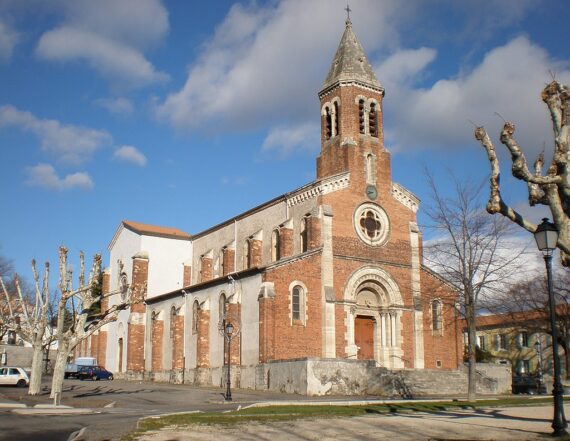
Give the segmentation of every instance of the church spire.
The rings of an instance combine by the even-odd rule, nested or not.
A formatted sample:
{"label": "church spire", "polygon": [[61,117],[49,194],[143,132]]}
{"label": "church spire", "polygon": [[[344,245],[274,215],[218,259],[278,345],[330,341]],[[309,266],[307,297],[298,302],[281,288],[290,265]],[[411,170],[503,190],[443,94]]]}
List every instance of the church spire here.
{"label": "church spire", "polygon": [[347,19],[345,23],[345,30],[340,42],[328,74],[323,84],[321,94],[337,84],[347,82],[355,82],[375,89],[383,93],[383,89],[375,75],[362,47],[355,34],[352,28],[352,23],[350,19],[350,9],[347,5]]}

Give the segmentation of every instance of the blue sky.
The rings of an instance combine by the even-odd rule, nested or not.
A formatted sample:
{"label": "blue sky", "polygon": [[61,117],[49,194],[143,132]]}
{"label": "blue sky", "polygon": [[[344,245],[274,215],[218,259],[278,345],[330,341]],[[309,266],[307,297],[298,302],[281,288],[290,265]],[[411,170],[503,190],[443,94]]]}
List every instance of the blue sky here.
{"label": "blue sky", "polygon": [[[317,96],[345,26],[345,0],[226,1],[204,2],[177,0],[0,0],[0,159],[3,166],[0,182],[2,204],[0,254],[14,261],[17,270],[28,277],[30,259],[57,261],[58,245],[69,246],[72,260],[81,249],[89,256],[100,251],[108,264],[107,246],[122,219],[176,227],[193,234],[313,180],[319,145],[319,106]],[[473,137],[474,124],[484,124],[497,141],[502,120],[495,112],[517,124],[517,136],[532,161],[544,144],[551,151],[552,140],[547,111],[538,96],[553,72],[561,82],[570,83],[569,4],[561,0],[482,0],[446,1],[352,0],[352,23],[386,92],[384,103],[386,145],[393,155],[393,178],[428,203],[423,167],[428,167],[445,188],[448,169],[477,181],[488,175],[488,161]],[[503,156],[503,193],[514,206],[525,207],[525,187],[508,176],[508,162]],[[535,221],[543,213],[530,213]]]}

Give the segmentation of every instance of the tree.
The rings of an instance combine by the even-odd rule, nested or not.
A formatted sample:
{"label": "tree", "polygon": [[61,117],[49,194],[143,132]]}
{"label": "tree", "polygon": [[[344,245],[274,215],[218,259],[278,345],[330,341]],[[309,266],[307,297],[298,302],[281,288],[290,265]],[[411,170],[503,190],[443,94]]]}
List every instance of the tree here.
{"label": "tree", "polygon": [[[511,155],[513,176],[527,183],[530,206],[544,205],[549,207],[553,221],[559,232],[558,247],[561,251],[561,259],[564,266],[570,267],[570,99],[570,88],[555,81],[553,81],[542,90],[542,99],[546,104],[550,112],[554,135],[554,148],[552,161],[545,174],[543,174],[544,154],[540,154],[534,163],[534,173],[529,170],[525,156],[514,136],[515,126],[511,121],[505,123],[500,135],[500,142],[506,146]],[[486,150],[491,167],[490,190],[490,196],[487,205],[487,211],[492,214],[499,213],[529,232],[534,233],[537,226],[511,207],[503,200],[500,190],[500,167],[495,148],[490,138],[483,127],[477,127],[475,131],[475,137]]]}
{"label": "tree", "polygon": [[[125,309],[133,303],[133,299],[141,298],[145,296],[128,295],[130,289],[128,285],[120,284],[120,291],[102,294],[102,283],[101,255],[95,254],[87,283],[85,277],[84,254],[80,252],[80,269],[77,288],[73,290],[73,273],[69,267],[67,258],[68,250],[64,247],[60,247],[59,254],[59,282],[60,298],[58,308],[57,331],[58,348],[52,383],[51,396],[57,402],[61,395],[65,369],[70,354],[77,345],[107,324],[115,321],[120,311]],[[120,292],[127,293],[124,297],[120,295],[120,301],[109,308],[101,308],[102,300]],[[71,321],[66,319],[71,312]]]}
{"label": "tree", "polygon": [[[432,176],[428,171],[427,176],[432,202],[425,212],[429,220],[428,228],[434,228],[437,238],[426,243],[424,257],[427,264],[455,287],[459,295],[457,311],[466,319],[468,338],[467,348],[468,370],[468,400],[473,401],[476,396],[476,316],[479,310],[479,301],[484,295],[492,296],[517,269],[517,261],[522,251],[516,251],[508,240],[512,229],[509,222],[500,218],[489,216],[479,202],[482,187],[468,183],[462,183],[452,176],[454,187],[453,197],[443,197]],[[447,300],[455,302],[456,298]]]}
{"label": "tree", "polygon": [[[0,298],[0,342],[4,337],[11,329],[9,322],[6,318],[9,314],[9,309],[7,304],[5,298]],[[7,280],[13,273],[13,265],[11,261],[0,255],[0,278]]]}
{"label": "tree", "polygon": [[26,297],[18,276],[14,275],[14,285],[15,293],[9,291],[1,276],[0,283],[4,294],[5,302],[1,312],[3,321],[9,328],[13,330],[24,340],[30,343],[33,351],[30,383],[28,395],[38,395],[41,390],[43,353],[50,345],[53,340],[53,335],[49,326],[50,297],[49,290],[49,263],[46,261],[43,281],[40,286],[39,276],[36,270],[36,262],[32,259],[32,269],[35,285],[35,294],[33,300]]}
{"label": "tree", "polygon": [[[542,271],[540,273],[518,283],[514,285],[503,295],[495,298],[493,304],[488,306],[495,312],[508,316],[514,324],[519,324],[531,333],[552,334],[550,325],[547,281]],[[553,351],[559,344],[565,353],[566,379],[570,381],[570,272],[563,271],[555,274],[553,286],[556,306],[556,322],[558,341],[553,346]]]}

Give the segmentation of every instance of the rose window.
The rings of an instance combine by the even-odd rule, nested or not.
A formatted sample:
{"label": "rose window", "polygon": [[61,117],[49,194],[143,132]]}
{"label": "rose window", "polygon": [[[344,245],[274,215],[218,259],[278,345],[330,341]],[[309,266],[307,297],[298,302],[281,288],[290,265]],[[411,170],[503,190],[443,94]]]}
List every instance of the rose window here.
{"label": "rose window", "polygon": [[356,231],[361,240],[370,245],[382,245],[387,239],[389,231],[389,221],[387,215],[377,204],[367,203],[357,208],[354,215],[354,223]]}

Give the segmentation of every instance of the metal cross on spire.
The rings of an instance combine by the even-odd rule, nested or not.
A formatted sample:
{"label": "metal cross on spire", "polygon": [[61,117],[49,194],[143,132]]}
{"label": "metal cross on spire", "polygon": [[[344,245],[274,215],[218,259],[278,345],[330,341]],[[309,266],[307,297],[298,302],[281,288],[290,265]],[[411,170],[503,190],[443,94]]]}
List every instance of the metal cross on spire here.
{"label": "metal cross on spire", "polygon": [[347,13],[347,21],[350,21],[350,12],[353,10],[351,10],[349,5],[347,2],[347,5],[345,9],[344,9]]}

